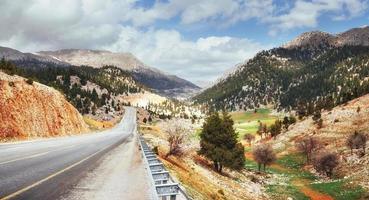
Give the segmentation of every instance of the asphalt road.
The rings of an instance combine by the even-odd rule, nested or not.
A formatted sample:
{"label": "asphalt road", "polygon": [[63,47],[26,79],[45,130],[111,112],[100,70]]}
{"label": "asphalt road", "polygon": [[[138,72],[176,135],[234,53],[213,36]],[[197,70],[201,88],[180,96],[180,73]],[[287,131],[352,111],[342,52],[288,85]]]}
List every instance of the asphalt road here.
{"label": "asphalt road", "polygon": [[117,126],[112,129],[98,133],[86,134],[77,136],[63,137],[44,140],[39,140],[21,143],[4,144],[0,144],[0,199],[41,199],[45,200],[52,199],[57,199],[67,193],[82,178],[90,171],[94,169],[103,155],[122,143],[135,133],[136,125],[136,111],[132,108],[126,108],[126,112],[122,120]]}

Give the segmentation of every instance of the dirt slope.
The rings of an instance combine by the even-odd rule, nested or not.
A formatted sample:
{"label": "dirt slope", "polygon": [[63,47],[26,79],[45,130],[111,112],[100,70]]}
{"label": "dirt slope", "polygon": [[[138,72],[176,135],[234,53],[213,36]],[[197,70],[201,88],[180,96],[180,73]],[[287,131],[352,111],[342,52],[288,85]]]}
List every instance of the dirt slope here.
{"label": "dirt slope", "polygon": [[[357,181],[361,185],[369,189],[369,153],[362,157],[358,156],[358,153],[351,154],[349,149],[345,144],[346,138],[356,130],[365,134],[369,134],[369,95],[366,95],[353,100],[344,105],[339,106],[330,111],[322,111],[323,127],[320,129],[315,125],[310,117],[307,119],[300,121],[290,128],[288,132],[281,134],[274,143],[274,147],[281,150],[286,149],[293,149],[295,145],[296,140],[306,135],[316,136],[323,145],[324,149],[335,152],[340,156],[340,164],[336,172],[342,177],[350,177]],[[369,146],[367,143],[367,150]]]}
{"label": "dirt slope", "polygon": [[79,113],[71,104],[66,101],[63,95],[54,89],[35,82],[28,84],[24,78],[17,76],[11,76],[4,73],[0,72],[0,140],[5,139],[16,138],[21,139],[39,137],[46,137],[63,135],[76,134],[88,131],[88,127]]}

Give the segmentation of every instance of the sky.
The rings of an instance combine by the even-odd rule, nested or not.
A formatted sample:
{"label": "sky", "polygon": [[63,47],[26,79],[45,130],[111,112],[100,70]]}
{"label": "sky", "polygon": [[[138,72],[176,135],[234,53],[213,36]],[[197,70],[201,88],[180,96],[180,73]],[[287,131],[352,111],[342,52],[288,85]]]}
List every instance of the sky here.
{"label": "sky", "polygon": [[236,65],[244,62],[253,57],[257,52],[279,46],[294,38],[304,32],[318,30],[334,33],[342,32],[352,28],[367,25],[369,18],[369,0],[61,0],[1,0],[0,7],[1,18],[0,23],[0,46],[5,46],[25,52],[35,52],[43,50],[54,50],[68,48],[91,49],[101,49],[116,52],[130,52],[147,65],[186,79],[202,87],[208,86],[229,71]]}

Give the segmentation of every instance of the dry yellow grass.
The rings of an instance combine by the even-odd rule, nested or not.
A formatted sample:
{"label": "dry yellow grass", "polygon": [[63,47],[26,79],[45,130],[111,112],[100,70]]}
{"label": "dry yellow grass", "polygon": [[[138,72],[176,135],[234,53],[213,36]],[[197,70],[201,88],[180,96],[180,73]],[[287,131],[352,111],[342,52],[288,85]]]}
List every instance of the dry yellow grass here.
{"label": "dry yellow grass", "polygon": [[193,168],[189,167],[182,159],[174,157],[170,157],[168,158],[161,158],[161,160],[169,171],[177,177],[177,178],[185,187],[188,192],[192,196],[197,198],[195,199],[212,199],[216,200],[227,199],[224,195],[224,191],[219,187],[214,184],[206,177],[201,174],[196,172]]}
{"label": "dry yellow grass", "polygon": [[186,189],[187,193],[195,200],[210,199],[218,200],[229,199],[235,200],[246,199],[262,199],[264,198],[254,194],[250,194],[245,188],[248,184],[239,184],[249,182],[246,176],[240,173],[226,171],[226,175],[221,175],[212,170],[210,162],[200,156],[198,156],[195,149],[191,148],[187,149],[182,156],[171,156],[167,157],[165,156],[168,151],[167,143],[165,139],[165,135],[161,130],[159,125],[155,126],[141,125],[140,130],[147,142],[153,146],[158,146],[159,156],[161,160],[167,169]]}
{"label": "dry yellow grass", "polygon": [[86,123],[87,124],[89,125],[91,129],[99,130],[113,127],[114,126],[114,122],[112,121],[98,121],[89,117],[85,116],[83,118]]}

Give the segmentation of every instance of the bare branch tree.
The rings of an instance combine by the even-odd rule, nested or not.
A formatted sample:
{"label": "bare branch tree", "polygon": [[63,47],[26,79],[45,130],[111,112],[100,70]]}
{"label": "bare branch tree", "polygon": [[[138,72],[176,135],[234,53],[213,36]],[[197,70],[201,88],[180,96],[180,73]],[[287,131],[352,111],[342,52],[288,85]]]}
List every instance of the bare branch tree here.
{"label": "bare branch tree", "polygon": [[254,139],[255,141],[255,136],[253,134],[247,133],[244,135],[244,139],[248,141],[248,142],[251,147],[251,143]]}
{"label": "bare branch tree", "polygon": [[276,160],[276,156],[271,146],[269,145],[258,145],[253,151],[253,155],[255,160],[258,164],[258,169],[260,172],[261,168],[261,166],[262,164],[265,172],[266,165],[270,165],[272,163]]}
{"label": "bare branch tree", "polygon": [[306,162],[309,163],[310,163],[313,152],[317,150],[319,146],[319,142],[315,138],[310,136],[307,136],[301,139],[302,140],[297,141],[296,146],[297,149],[301,152],[306,155]]}
{"label": "bare branch tree", "polygon": [[189,130],[180,122],[175,120],[167,126],[165,130],[165,131],[167,135],[167,140],[169,144],[169,151],[166,156],[173,155],[180,155],[182,152],[182,148],[181,150],[182,145],[188,137],[189,133]]}

